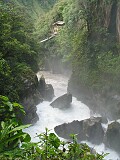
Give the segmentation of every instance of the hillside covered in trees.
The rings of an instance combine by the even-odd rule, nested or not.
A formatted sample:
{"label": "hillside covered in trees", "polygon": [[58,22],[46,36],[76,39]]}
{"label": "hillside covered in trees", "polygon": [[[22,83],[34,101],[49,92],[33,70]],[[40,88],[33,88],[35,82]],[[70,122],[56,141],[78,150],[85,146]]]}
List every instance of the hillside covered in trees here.
{"label": "hillside covered in trees", "polygon": [[59,1],[48,13],[43,16],[44,18],[38,22],[38,29],[35,33],[38,38],[38,41],[51,33],[52,24],[59,20],[66,22],[63,27],[59,27],[58,33],[56,37],[48,42],[41,45],[43,51],[49,61],[49,66],[52,68],[53,72],[62,72],[61,66],[67,70],[68,68],[72,68],[72,75],[69,84],[68,90],[75,95],[86,104],[97,110],[110,118],[119,118],[120,113],[119,100],[119,91],[120,87],[119,82],[119,69],[120,65],[119,60],[120,60],[119,53],[119,37],[120,39],[119,26],[120,22],[119,21],[120,15],[119,17],[120,4],[119,0],[113,1],[101,0],[103,1],[91,0],[80,1],[78,0],[74,1],[68,0],[70,1]]}
{"label": "hillside covered in trees", "polygon": [[75,0],[76,1],[68,0],[64,1],[60,0],[51,9],[38,20],[36,28],[35,35],[38,39],[38,42],[46,37],[52,34],[53,23],[57,21],[64,21],[66,25],[59,27],[57,36],[46,43],[40,44],[41,50],[45,57],[45,61],[46,67],[50,69],[55,73],[59,73],[63,72],[64,68],[68,71],[70,68],[72,71],[72,75],[69,83],[68,90],[75,95],[86,104],[97,111],[102,113],[110,118],[119,118],[120,113],[120,109],[119,102],[120,104],[119,91],[120,87],[119,82],[120,75],[119,70],[120,65],[119,60],[120,60],[119,53],[120,49],[119,45],[120,33],[120,25],[119,18],[120,4],[119,0],[112,1],[108,0],[101,0],[103,1],[95,0],[87,0],[83,1]]}
{"label": "hillside covered in trees", "polygon": [[[29,135],[22,132],[22,129],[29,126],[21,126],[21,122],[17,121],[21,117],[21,113],[17,114],[19,109],[23,115],[26,110],[26,117],[31,111],[35,114],[28,116],[31,119],[25,123],[31,123],[36,114],[36,105],[44,99],[39,88],[38,90],[39,84],[36,74],[40,69],[50,70],[54,73],[59,73],[66,74],[71,71],[72,73],[68,86],[68,91],[70,92],[96,112],[100,113],[112,120],[113,119],[117,120],[120,116],[120,58],[120,12],[120,0],[49,0],[1,0],[0,3],[0,136],[1,140],[0,149],[0,153],[3,160],[14,159],[17,152],[18,157],[26,159],[38,159],[40,154],[43,159],[58,159],[57,154],[60,160],[64,159],[69,160],[72,156],[74,160],[76,155],[81,160],[89,157],[90,160],[96,159],[103,159],[104,155],[86,155],[90,152],[88,146],[79,146],[76,141],[76,139],[73,135],[73,144],[71,143],[67,153],[58,149],[61,144],[64,150],[64,144],[53,134],[48,135],[47,130],[45,134],[38,136],[42,139],[40,151],[37,143],[35,144],[31,143]],[[54,35],[54,24],[59,21],[65,22],[63,26],[57,26],[57,33]],[[23,142],[24,153],[19,149],[20,142]],[[41,43],[41,41],[52,36],[53,35],[55,36],[46,42]],[[50,143],[51,149],[47,148]],[[25,108],[21,107],[21,103]],[[6,144],[3,143],[7,139]],[[47,149],[50,151],[48,155]]]}

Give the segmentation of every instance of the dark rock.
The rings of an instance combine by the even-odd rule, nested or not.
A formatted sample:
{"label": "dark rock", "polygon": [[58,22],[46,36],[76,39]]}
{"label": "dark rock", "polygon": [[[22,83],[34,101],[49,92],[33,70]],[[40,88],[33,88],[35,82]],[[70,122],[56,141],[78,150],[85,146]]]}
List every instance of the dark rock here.
{"label": "dark rock", "polygon": [[61,125],[55,127],[54,129],[55,131],[58,135],[59,136],[66,139],[70,139],[70,134],[76,134],[78,139],[80,140],[84,140],[83,125],[83,121],[74,121],[70,123],[65,123]]}
{"label": "dark rock", "polygon": [[84,133],[86,136],[86,140],[87,140],[93,143],[94,144],[99,144],[103,142],[104,132],[104,131],[101,124],[101,118],[99,117],[93,117],[89,119],[83,121],[83,129]]}
{"label": "dark rock", "polygon": [[108,123],[108,121],[107,117],[103,116],[102,115],[102,119],[101,123],[106,124]]}
{"label": "dark rock", "polygon": [[77,136],[78,140],[82,141],[83,140],[87,140],[95,144],[99,144],[103,142],[104,133],[101,123],[101,119],[98,117],[92,117],[92,118],[80,121],[74,121],[70,123],[65,123],[61,125],[55,127],[54,129],[55,131],[58,135],[59,136],[63,138],[69,139],[69,135],[72,134],[77,134]]}
{"label": "dark rock", "polygon": [[54,95],[54,90],[52,85],[50,84],[46,84],[44,76],[42,75],[38,83],[38,89],[40,92],[42,96],[45,100],[51,101],[53,99]]}
{"label": "dark rock", "polygon": [[108,147],[118,152],[119,154],[120,152],[120,123],[115,121],[113,122],[112,123],[108,125],[108,128],[105,136],[105,140],[104,140],[107,147]]}
{"label": "dark rock", "polygon": [[38,83],[38,89],[43,97],[45,97],[45,91],[46,85],[44,76],[42,75]]}
{"label": "dark rock", "polygon": [[70,79],[68,85],[68,91],[73,95],[79,100],[81,101],[88,106],[92,111],[94,115],[94,113],[98,113],[100,114],[104,117],[109,118],[107,119],[114,120],[119,119],[120,115],[120,93],[116,90],[110,86],[102,86],[102,88],[100,89],[94,89],[90,86],[84,85],[83,82],[76,82],[76,79],[73,74]]}
{"label": "dark rock", "polygon": [[23,123],[25,124],[29,123],[34,124],[39,119],[37,114],[36,111],[37,110],[36,105],[43,101],[43,100],[40,93],[37,89],[38,84],[38,80],[36,75],[35,75],[30,79],[24,78],[23,80],[24,84],[23,82],[24,86],[22,90],[21,89],[20,98],[20,105],[21,103],[24,107],[24,109],[26,113],[27,114],[23,115],[20,114],[20,117]]}
{"label": "dark rock", "polygon": [[21,119],[24,124],[30,123],[34,124],[39,119],[37,114],[36,111],[37,110],[36,105],[43,101],[43,99],[52,100],[52,99],[54,95],[54,90],[51,84],[47,84],[46,85],[44,76],[41,77],[39,81],[38,80],[37,76],[34,74],[32,74],[31,77],[22,77],[23,85],[22,89],[20,93],[20,105],[21,103],[24,107],[24,109],[26,113],[26,115],[21,115],[21,114],[19,115]]}
{"label": "dark rock", "polygon": [[62,108],[60,109],[64,108],[69,107],[71,102],[72,102],[72,94],[68,93],[66,94],[65,94],[59,97],[50,104],[52,106],[56,108]]}
{"label": "dark rock", "polygon": [[46,84],[45,91],[45,98],[50,101],[53,99],[54,95],[54,90],[52,85],[50,84]]}
{"label": "dark rock", "polygon": [[[29,106],[25,107],[25,112],[26,112],[25,116],[22,116],[22,121],[24,124],[28,124],[28,123],[32,124],[36,123],[39,119],[39,118],[36,112],[37,108],[36,110],[36,106],[35,106],[31,105],[33,106],[27,107]],[[28,100],[29,102],[29,99]]]}
{"label": "dark rock", "polygon": [[24,109],[26,113],[25,115],[22,115],[22,122],[25,124],[29,123],[33,124],[37,122],[37,120],[39,120],[38,116],[36,112],[37,109],[36,106],[38,104],[43,101],[42,100],[40,93],[36,90],[36,93],[30,92],[30,94],[25,96],[21,101],[21,103],[24,107]]}

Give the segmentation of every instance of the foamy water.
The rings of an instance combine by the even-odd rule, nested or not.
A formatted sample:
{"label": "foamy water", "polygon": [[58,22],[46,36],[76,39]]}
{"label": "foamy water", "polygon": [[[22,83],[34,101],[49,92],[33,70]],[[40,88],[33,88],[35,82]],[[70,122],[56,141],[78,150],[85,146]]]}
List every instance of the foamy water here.
{"label": "foamy water", "polygon": [[[45,128],[47,128],[53,132],[54,132],[54,127],[61,124],[69,122],[71,122],[74,120],[81,120],[86,119],[90,117],[90,111],[88,107],[84,104],[79,101],[74,97],[73,98],[72,103],[70,107],[66,109],[62,109],[54,108],[51,106],[50,105],[51,102],[45,101],[37,105],[37,113],[39,117],[39,121],[37,121],[37,123],[30,127],[24,130],[31,135],[32,141],[38,141],[38,139],[35,134],[39,134],[45,131]],[[52,74],[48,72],[39,72],[37,75],[39,79],[42,74],[43,74],[46,80],[46,83],[49,83],[53,85],[55,96],[53,100],[67,92],[67,86],[69,77],[57,74]],[[120,160],[120,159],[117,154],[113,151],[109,149],[105,148],[104,144],[98,145],[100,146],[92,145],[91,143],[87,142],[92,148],[93,146],[95,150],[100,153],[104,152],[107,153],[111,153],[104,159],[111,160]]]}

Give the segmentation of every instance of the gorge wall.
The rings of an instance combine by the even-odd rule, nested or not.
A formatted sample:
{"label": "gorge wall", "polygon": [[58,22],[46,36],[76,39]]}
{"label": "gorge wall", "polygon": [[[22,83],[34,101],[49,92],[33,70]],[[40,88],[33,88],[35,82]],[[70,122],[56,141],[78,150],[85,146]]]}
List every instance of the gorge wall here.
{"label": "gorge wall", "polygon": [[[120,80],[119,72],[117,68],[119,64],[119,53],[120,31],[120,4],[118,0],[112,1],[107,1],[103,0],[89,3],[85,1],[82,5],[88,10],[93,10],[89,12],[92,14],[88,16],[87,23],[88,30],[87,32],[88,36],[87,41],[89,41],[90,47],[87,43],[86,48],[90,50],[89,55],[85,54],[86,50],[85,49],[83,54],[87,57],[84,63],[80,64],[82,60],[80,53],[76,55],[76,56],[80,57],[77,65],[73,63],[73,67],[74,67],[70,81],[69,80],[68,91],[74,95],[80,100],[87,105],[96,113],[100,113],[104,116],[108,117],[110,119],[120,119],[120,93],[119,78]],[[104,33],[100,33],[100,29],[106,30]],[[78,71],[76,74],[76,69]],[[91,63],[90,65],[87,63]],[[107,34],[107,36],[104,35]],[[118,60],[118,65],[117,63]],[[74,58],[75,59],[75,55]]]}

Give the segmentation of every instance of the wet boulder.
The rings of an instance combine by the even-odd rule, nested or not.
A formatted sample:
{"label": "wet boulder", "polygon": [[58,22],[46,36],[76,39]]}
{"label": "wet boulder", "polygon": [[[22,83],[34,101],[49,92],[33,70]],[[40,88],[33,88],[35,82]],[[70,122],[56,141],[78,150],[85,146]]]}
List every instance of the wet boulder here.
{"label": "wet boulder", "polygon": [[53,99],[54,95],[54,90],[52,85],[50,84],[46,84],[44,76],[42,75],[38,83],[38,89],[44,99],[50,101]]}
{"label": "wet boulder", "polygon": [[70,134],[76,134],[78,139],[80,140],[84,140],[83,125],[83,121],[77,121],[79,120],[75,121],[74,121],[70,123],[65,123],[61,125],[55,127],[54,129],[55,131],[58,135],[58,136],[66,139],[70,139]]}
{"label": "wet boulder", "polygon": [[52,107],[57,108],[63,109],[70,106],[70,104],[72,101],[72,94],[68,93],[65,94],[59,97],[50,104]]}
{"label": "wet boulder", "polygon": [[108,125],[108,128],[106,132],[105,139],[105,145],[110,148],[118,152],[119,154],[120,152],[120,123],[116,121],[112,122],[112,123]]}
{"label": "wet boulder", "polygon": [[106,124],[108,123],[108,121],[107,117],[103,116],[100,118],[102,118],[101,123]]}
{"label": "wet boulder", "polygon": [[63,138],[69,139],[69,135],[72,134],[77,134],[77,136],[78,140],[82,141],[85,140],[89,141],[95,144],[99,144],[103,142],[104,132],[104,131],[101,124],[101,119],[97,117],[93,117],[85,120],[79,121],[74,121],[70,123],[65,123],[61,125],[55,127],[54,129],[55,131],[58,135],[59,136]]}
{"label": "wet boulder", "polygon": [[43,74],[38,82],[38,89],[40,92],[43,98],[45,96],[45,92],[46,84],[44,76],[43,77]]}
{"label": "wet boulder", "polygon": [[50,84],[46,84],[45,91],[45,99],[49,101],[51,101],[53,99],[54,95],[54,90],[52,85]]}
{"label": "wet boulder", "polygon": [[32,96],[28,96],[30,97],[25,97],[23,101],[22,102],[23,106],[25,106],[24,109],[26,114],[25,115],[21,115],[21,118],[23,119],[21,119],[24,124],[28,124],[28,123],[32,124],[36,123],[39,119],[39,118],[36,112],[37,110],[34,99]]}
{"label": "wet boulder", "polygon": [[103,142],[104,132],[104,131],[101,124],[101,118],[99,117],[92,117],[89,119],[83,120],[83,131],[85,135],[85,139],[93,143],[94,144],[99,144]]}

